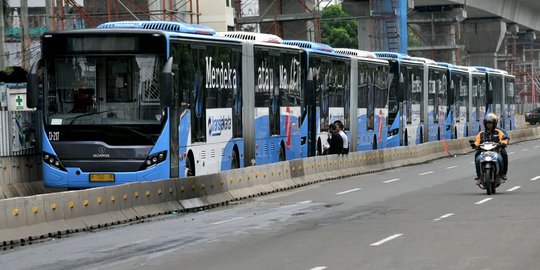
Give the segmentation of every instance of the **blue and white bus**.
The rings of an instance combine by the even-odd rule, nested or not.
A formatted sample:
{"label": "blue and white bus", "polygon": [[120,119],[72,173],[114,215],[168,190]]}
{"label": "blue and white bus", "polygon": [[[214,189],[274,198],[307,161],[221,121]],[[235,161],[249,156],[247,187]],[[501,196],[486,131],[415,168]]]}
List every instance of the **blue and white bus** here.
{"label": "blue and white bus", "polygon": [[349,55],[352,57],[351,72],[351,118],[356,120],[351,121],[351,146],[354,151],[358,151],[382,149],[387,147],[388,121],[388,105],[389,83],[392,79],[389,75],[389,65],[387,60],[380,59],[373,53],[354,49],[340,48],[334,50],[338,53]]}
{"label": "blue and white bus", "polygon": [[500,116],[499,127],[500,127],[506,130],[510,130],[515,129],[515,125],[517,112],[517,102],[514,88],[515,84],[515,77],[502,70],[485,67],[476,67],[476,71],[483,73],[486,79],[486,113],[493,112]]}
{"label": "blue and white bus", "polygon": [[470,77],[469,70],[465,68],[446,63],[439,62],[438,64],[447,68],[448,90],[448,113],[446,122],[449,132],[447,132],[447,139],[463,138],[469,136],[470,111],[471,101],[469,100],[471,88],[469,86]]}
{"label": "blue and white bus", "polygon": [[505,71],[503,72],[504,76],[504,107],[503,128],[506,130],[512,130],[516,129],[516,118],[520,112],[518,107],[519,103],[519,96],[516,92],[515,85],[515,76],[507,74],[509,73]]}
{"label": "blue and white bus", "polygon": [[327,136],[328,138],[328,126],[336,120],[340,120],[344,125],[344,131],[350,139],[350,120],[351,116],[350,105],[351,88],[350,83],[351,56],[339,54],[334,52],[333,48],[325,44],[298,40],[284,40],[283,44],[300,47],[304,49],[306,53],[306,59],[304,69],[308,72],[312,74],[313,79],[314,89],[308,89],[305,94],[307,108],[308,134],[308,156],[321,155],[324,149],[328,147]]}
{"label": "blue and white bus", "polygon": [[418,57],[409,57],[413,61],[424,63],[423,86],[423,94],[421,108],[422,121],[424,124],[423,130],[428,130],[427,134],[421,131],[420,142],[441,140],[443,138],[447,138],[450,133],[450,124],[447,118],[449,108],[448,103],[448,91],[447,68],[439,65],[434,61],[430,59]]}
{"label": "blue and white bus", "polygon": [[487,85],[485,73],[480,72],[474,67],[462,67],[461,68],[468,70],[470,95],[470,123],[469,128],[470,132],[470,136],[477,134],[483,127],[483,120],[485,116],[486,112],[487,96],[486,97]]}
{"label": "blue and white bus", "polygon": [[[243,134],[249,125],[243,125],[242,102],[243,89],[242,66],[242,43],[236,39],[213,37],[214,31],[207,27],[172,22],[139,21],[107,23],[95,29],[45,33],[42,39],[42,59],[32,68],[29,91],[30,104],[44,111],[43,139],[42,140],[44,185],[51,187],[79,188],[211,173],[244,166]],[[43,74],[40,89],[39,74]]]}
{"label": "blue and white bus", "polygon": [[[244,47],[243,57],[245,66],[243,76],[248,81],[248,89],[253,89],[254,93],[247,93],[243,100],[243,109],[248,115],[252,115],[255,120],[251,128],[254,132],[254,139],[255,157],[251,156],[252,151],[248,151],[247,144],[251,144],[248,134],[244,134],[246,145],[246,155],[254,160],[253,164],[257,165],[307,157],[307,133],[308,129],[307,112],[304,98],[305,94],[303,85],[305,74],[302,63],[305,62],[305,51],[298,47],[281,44],[282,39],[274,35],[245,32],[221,32],[216,35],[242,40]],[[242,125],[248,125],[251,121],[244,121]]]}
{"label": "blue and white bus", "polygon": [[391,147],[413,145],[418,144],[423,142],[424,135],[424,108],[423,104],[424,86],[424,63],[413,60],[407,55],[391,52],[375,52],[376,57],[389,60],[390,72],[393,77],[390,86],[389,97],[388,120],[390,124],[388,131],[387,146]]}

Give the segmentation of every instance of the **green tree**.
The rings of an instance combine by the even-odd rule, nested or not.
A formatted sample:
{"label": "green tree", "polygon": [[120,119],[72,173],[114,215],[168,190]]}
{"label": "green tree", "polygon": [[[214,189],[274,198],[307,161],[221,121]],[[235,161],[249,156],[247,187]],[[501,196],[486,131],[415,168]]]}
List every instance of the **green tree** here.
{"label": "green tree", "polygon": [[322,11],[321,20],[322,42],[336,48],[340,47],[345,48],[358,48],[358,37],[357,20],[353,18],[342,9],[341,5],[337,4],[338,5],[329,5]]}

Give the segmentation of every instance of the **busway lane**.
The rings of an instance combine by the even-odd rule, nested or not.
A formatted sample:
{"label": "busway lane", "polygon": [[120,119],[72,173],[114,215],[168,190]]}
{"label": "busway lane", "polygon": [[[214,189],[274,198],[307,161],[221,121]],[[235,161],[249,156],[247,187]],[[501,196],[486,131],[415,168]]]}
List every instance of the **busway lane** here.
{"label": "busway lane", "polygon": [[[97,268],[128,269],[135,268],[166,269],[181,265],[189,269],[250,269],[256,267],[262,269],[309,269],[317,267],[327,267],[331,269],[359,269],[360,263],[374,267],[392,265],[392,255],[400,255],[401,248],[387,254],[382,250],[411,244],[410,239],[438,239],[430,234],[434,225],[439,226],[458,221],[469,210],[476,210],[474,203],[486,197],[482,192],[473,186],[474,167],[469,163],[473,155],[438,160],[431,163],[319,184],[242,202],[236,206],[198,213],[158,219],[153,222],[131,226],[122,226],[111,229],[21,248],[0,255],[0,263],[19,269],[77,269]],[[512,164],[509,184],[504,189],[519,185],[523,187],[510,194],[497,194],[494,200],[480,206],[490,210],[499,199],[529,192],[527,184],[534,183],[540,186],[540,181],[535,182],[530,180],[540,173],[517,177],[513,180],[515,172],[523,172],[535,167],[522,161],[538,155],[535,151],[519,151],[510,157]],[[531,148],[540,142],[535,141],[512,145],[517,150],[524,146]],[[455,214],[437,221],[433,220],[451,213]],[[424,262],[430,261],[421,257],[414,263]],[[370,252],[375,252],[375,257],[363,256]],[[386,183],[382,182],[398,178],[401,180]],[[419,176],[429,170],[435,173]],[[28,258],[23,261],[15,260],[22,257]],[[370,245],[388,239],[378,245]],[[442,237],[444,230],[436,236]],[[441,250],[450,248],[442,245]],[[381,248],[376,251],[368,248]]]}
{"label": "busway lane", "polygon": [[[310,218],[291,225],[278,235],[253,237],[237,243],[230,243],[223,247],[211,247],[203,253],[221,262],[225,269],[246,269],[256,267],[262,269],[309,269],[323,266],[327,269],[535,269],[539,262],[537,254],[540,250],[540,235],[535,229],[540,221],[540,212],[535,205],[539,200],[540,184],[530,180],[532,176],[540,173],[530,169],[534,162],[515,162],[513,180],[500,187],[500,193],[489,197],[472,185],[469,178],[460,178],[420,190],[404,194],[382,201],[361,205],[355,205],[355,200],[350,198],[342,205],[335,207],[331,213],[314,213]],[[172,255],[159,262],[159,266],[173,266],[175,262],[183,262],[192,269],[203,269],[214,266],[196,254],[203,254],[196,251],[193,258],[178,254]],[[510,192],[506,190],[517,185],[523,188]],[[487,198],[493,199],[482,204],[475,203]],[[234,250],[234,252],[222,252],[222,250]]]}

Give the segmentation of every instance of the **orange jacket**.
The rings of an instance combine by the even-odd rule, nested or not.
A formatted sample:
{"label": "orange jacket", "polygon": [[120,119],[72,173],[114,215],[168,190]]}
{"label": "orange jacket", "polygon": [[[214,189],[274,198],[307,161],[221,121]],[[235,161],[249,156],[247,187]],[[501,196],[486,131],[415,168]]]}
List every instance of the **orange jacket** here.
{"label": "orange jacket", "polygon": [[495,128],[492,133],[487,130],[484,130],[478,133],[475,140],[475,145],[478,146],[482,143],[486,141],[488,141],[498,143],[500,142],[507,145],[508,145],[509,142],[507,137],[507,139],[503,139],[504,135],[503,131],[497,128]]}

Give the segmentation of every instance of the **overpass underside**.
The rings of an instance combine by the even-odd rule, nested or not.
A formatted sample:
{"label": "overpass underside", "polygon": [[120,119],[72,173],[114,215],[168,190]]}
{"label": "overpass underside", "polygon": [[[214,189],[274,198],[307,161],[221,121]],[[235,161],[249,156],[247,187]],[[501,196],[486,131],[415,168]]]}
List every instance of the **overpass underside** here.
{"label": "overpass underside", "polygon": [[[485,66],[507,70],[511,74],[516,75],[517,85],[523,102],[536,104],[540,101],[535,97],[540,96],[540,42],[536,40],[536,34],[540,29],[540,0],[492,0],[488,1],[474,0],[344,0],[343,5],[344,10],[359,20],[358,33],[359,45],[360,49],[369,50],[393,50],[391,46],[379,47],[372,45],[381,43],[376,41],[380,35],[376,34],[373,27],[377,22],[378,11],[373,3],[382,2],[384,6],[392,6],[395,15],[396,21],[405,10],[407,22],[401,25],[397,22],[398,27],[406,27],[405,35],[398,29],[396,38],[402,42],[406,42],[408,46],[406,51],[409,55],[429,58],[459,65],[480,66]],[[408,5],[406,9],[399,7],[393,7],[397,4]],[[386,33],[387,37],[394,33]]]}

